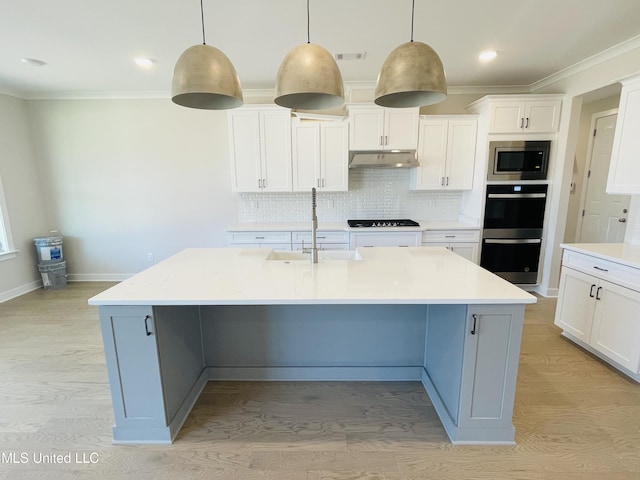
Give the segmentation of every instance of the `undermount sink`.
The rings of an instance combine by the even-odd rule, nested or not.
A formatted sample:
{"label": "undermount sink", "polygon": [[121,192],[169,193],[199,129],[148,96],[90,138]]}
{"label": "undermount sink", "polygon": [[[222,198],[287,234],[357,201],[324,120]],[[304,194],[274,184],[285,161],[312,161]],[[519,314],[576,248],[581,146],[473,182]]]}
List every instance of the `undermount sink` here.
{"label": "undermount sink", "polygon": [[[335,261],[358,261],[363,259],[357,250],[345,251],[332,251],[320,250],[318,253],[318,262]],[[283,262],[300,261],[305,261],[310,262],[310,253],[283,251],[272,251],[266,258],[267,261],[279,261]]]}

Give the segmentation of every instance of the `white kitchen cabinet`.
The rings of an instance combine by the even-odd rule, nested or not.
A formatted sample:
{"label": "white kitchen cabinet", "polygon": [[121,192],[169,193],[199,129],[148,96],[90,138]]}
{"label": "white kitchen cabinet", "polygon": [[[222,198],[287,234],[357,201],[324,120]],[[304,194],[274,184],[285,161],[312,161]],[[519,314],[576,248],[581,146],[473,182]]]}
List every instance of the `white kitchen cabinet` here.
{"label": "white kitchen cabinet", "polygon": [[467,259],[477,264],[479,259],[479,230],[426,230],[422,235],[422,246],[442,246]]}
{"label": "white kitchen cabinet", "polygon": [[231,162],[232,190],[238,192],[283,192],[292,190],[291,155],[291,119],[289,110],[271,106],[263,107],[240,108],[228,112],[229,143]]}
{"label": "white kitchen cabinet", "polygon": [[425,116],[420,119],[419,126],[418,158],[420,166],[410,171],[410,188],[417,190],[472,190],[476,147],[477,121],[476,116]]}
{"label": "white kitchen cabinet", "polygon": [[[318,230],[316,234],[317,249],[322,250],[349,250],[349,233],[346,231],[328,231]],[[295,251],[311,248],[312,246],[312,235],[310,231],[292,231],[292,249]]]}
{"label": "white kitchen cabinet", "polygon": [[397,109],[371,106],[349,105],[349,150],[413,150],[417,149],[418,139],[419,108],[407,108]]}
{"label": "white kitchen cabinet", "polygon": [[614,136],[609,173],[606,190],[610,194],[640,194],[640,137],[638,133],[640,129],[640,77],[634,77],[633,79],[623,82],[619,107]]}
{"label": "white kitchen cabinet", "polygon": [[388,232],[382,231],[354,232],[353,229],[350,233],[350,250],[362,247],[411,247],[420,246],[421,242],[421,231],[401,232]]}
{"label": "white kitchen cabinet", "polygon": [[311,121],[295,119],[292,124],[293,191],[309,191],[314,187],[322,191],[348,191],[348,123],[337,121]]}
{"label": "white kitchen cabinet", "polygon": [[291,231],[232,231],[228,233],[228,242],[230,247],[247,248],[270,248],[281,251],[290,251],[292,247],[291,243],[292,235]]}
{"label": "white kitchen cabinet", "polygon": [[489,134],[506,133],[554,133],[558,132],[562,99],[562,95],[551,94],[529,95],[488,95],[474,102],[467,107],[468,112],[489,114]]}
{"label": "white kitchen cabinet", "polygon": [[574,252],[564,252],[558,299],[554,323],[562,329],[565,336],[599,356],[640,382],[640,363],[640,283],[635,290],[613,282],[618,281],[627,285],[631,276],[636,275],[640,278],[640,272],[635,272],[619,264]]}

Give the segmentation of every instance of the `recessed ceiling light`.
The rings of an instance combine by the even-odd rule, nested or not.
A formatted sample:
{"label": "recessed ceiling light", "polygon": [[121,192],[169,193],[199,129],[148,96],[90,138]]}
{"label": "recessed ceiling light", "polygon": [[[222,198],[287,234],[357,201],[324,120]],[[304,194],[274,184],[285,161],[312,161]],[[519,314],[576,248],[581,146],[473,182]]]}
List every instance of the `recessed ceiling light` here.
{"label": "recessed ceiling light", "polygon": [[39,67],[46,65],[47,63],[41,60],[32,58],[20,58],[21,62],[30,66]]}
{"label": "recessed ceiling light", "polygon": [[492,50],[482,52],[479,56],[479,60],[486,62],[490,61],[496,58],[497,54],[497,52]]}
{"label": "recessed ceiling light", "polygon": [[134,63],[141,68],[149,69],[150,68],[155,64],[155,60],[145,57],[137,57],[135,58],[134,59]]}

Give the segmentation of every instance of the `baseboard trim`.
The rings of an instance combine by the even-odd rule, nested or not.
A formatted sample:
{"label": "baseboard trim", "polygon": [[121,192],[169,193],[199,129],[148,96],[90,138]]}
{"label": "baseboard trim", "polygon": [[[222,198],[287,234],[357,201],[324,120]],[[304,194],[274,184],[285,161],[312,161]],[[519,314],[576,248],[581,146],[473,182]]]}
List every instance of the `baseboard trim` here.
{"label": "baseboard trim", "polygon": [[67,280],[71,282],[118,282],[123,281],[133,276],[135,274],[114,274],[100,273],[98,274],[68,274]]}
{"label": "baseboard trim", "polygon": [[230,381],[419,381],[422,367],[411,366],[365,367],[235,367],[213,367],[208,367],[210,382],[223,380]]}
{"label": "baseboard trim", "polygon": [[8,301],[35,290],[42,288],[42,281],[38,280],[29,283],[0,293],[0,303]]}

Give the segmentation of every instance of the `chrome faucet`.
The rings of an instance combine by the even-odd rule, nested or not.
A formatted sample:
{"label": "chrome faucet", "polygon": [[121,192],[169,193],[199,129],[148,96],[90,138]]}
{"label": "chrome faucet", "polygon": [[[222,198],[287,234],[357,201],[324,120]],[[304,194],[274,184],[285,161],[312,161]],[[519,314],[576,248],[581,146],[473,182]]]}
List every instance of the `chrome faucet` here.
{"label": "chrome faucet", "polygon": [[318,263],[317,237],[317,219],[316,208],[317,204],[316,197],[316,188],[314,187],[311,192],[312,196],[312,238],[311,261],[313,263]]}

